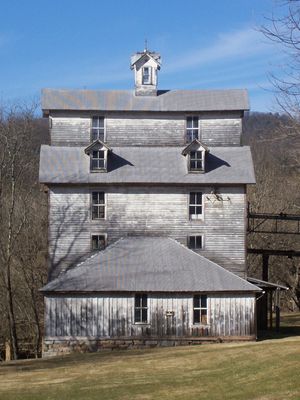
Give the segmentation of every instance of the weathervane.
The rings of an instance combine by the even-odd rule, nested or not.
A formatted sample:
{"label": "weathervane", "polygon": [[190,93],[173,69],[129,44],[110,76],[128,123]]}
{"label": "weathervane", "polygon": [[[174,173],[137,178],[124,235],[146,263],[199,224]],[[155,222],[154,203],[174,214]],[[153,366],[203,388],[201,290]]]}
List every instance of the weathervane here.
{"label": "weathervane", "polygon": [[145,41],[144,52],[147,52],[148,48],[147,47],[147,38],[145,38]]}

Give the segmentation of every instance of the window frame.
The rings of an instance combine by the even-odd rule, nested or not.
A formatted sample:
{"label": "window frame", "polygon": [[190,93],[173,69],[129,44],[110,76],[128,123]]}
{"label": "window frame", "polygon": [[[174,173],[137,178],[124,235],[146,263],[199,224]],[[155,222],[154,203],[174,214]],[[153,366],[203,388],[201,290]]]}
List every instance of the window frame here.
{"label": "window frame", "polygon": [[[204,235],[202,234],[190,234],[192,235],[188,235],[187,240],[187,247],[192,250],[203,250],[204,248]],[[201,239],[201,247],[191,247],[190,242],[191,238],[195,238],[196,241],[199,236]],[[196,243],[195,241],[195,245]]]}
{"label": "window frame", "polygon": [[[106,171],[107,169],[107,150],[97,149],[93,150],[93,148],[90,153],[90,170],[93,172],[102,171]],[[103,160],[103,167],[93,167],[93,161],[98,161],[98,165],[101,160]],[[95,152],[100,153],[98,152],[103,152],[103,157],[98,157],[94,158],[93,156]]]}
{"label": "window frame", "polygon": [[[90,140],[92,143],[98,139],[105,143],[106,139],[106,120],[105,116],[101,115],[92,115],[91,118],[91,123],[90,136]],[[103,119],[103,128],[98,124],[97,128],[93,126],[93,122],[96,117],[99,121],[99,119]],[[102,140],[99,136],[99,131],[102,130],[103,130],[103,138]],[[97,137],[94,138],[93,132],[94,130],[98,130]]]}
{"label": "window frame", "polygon": [[[188,194],[188,200],[187,198],[188,206],[188,217],[190,221],[196,221],[203,220],[204,218],[204,204],[203,197],[204,199],[203,192],[204,191],[189,191]],[[201,204],[195,203],[191,203],[191,195],[192,193],[198,195],[196,194],[201,194]],[[201,213],[199,214],[192,214],[190,212],[190,207],[201,207]],[[193,217],[192,215],[193,215],[195,216]]]}
{"label": "window frame", "polygon": [[[134,298],[134,324],[139,325],[145,325],[149,324],[149,298],[147,293],[135,293]],[[140,319],[139,322],[136,318],[136,311],[140,312],[139,313]],[[143,310],[146,310],[146,320],[143,320]],[[139,306],[136,305],[137,296],[138,297],[140,297]],[[143,306],[143,298],[146,298],[146,306]]]}
{"label": "window frame", "polygon": [[[152,67],[148,66],[144,66],[146,67],[142,67],[142,84],[145,85],[151,85],[152,81]],[[144,74],[145,69],[148,69],[148,75],[147,73],[148,79],[146,82],[145,79],[145,72]]]}
{"label": "window frame", "polygon": [[[100,251],[105,249],[107,245],[107,234],[105,233],[91,233],[91,251],[93,252]],[[93,237],[103,237],[104,239],[104,247],[102,248],[93,248]]]}
{"label": "window frame", "polygon": [[[205,160],[205,150],[191,150],[188,155],[189,168],[189,172],[204,172]],[[201,163],[201,168],[192,168],[191,163],[193,162],[197,163]],[[197,158],[197,153],[201,153],[201,159]],[[196,154],[195,158],[192,158],[192,153],[196,153]]]}
{"label": "window frame", "polygon": [[[102,190],[91,190],[90,195],[90,201],[91,205],[90,207],[91,217],[91,221],[93,221],[106,220],[107,214],[107,199],[106,192],[105,192]],[[104,209],[104,217],[100,217],[94,218],[93,215],[93,207],[99,207],[97,208],[103,207]],[[93,194],[95,193],[103,193],[104,197],[104,203],[98,203],[94,204],[93,201]],[[99,211],[98,214],[99,216]]]}
{"label": "window frame", "polygon": [[[193,303],[193,317],[192,322],[193,320],[193,325],[200,326],[205,326],[209,325],[208,320],[209,322],[208,313],[208,309],[209,311],[208,304],[208,298],[207,294],[194,294],[192,299]],[[195,312],[199,312],[199,322],[197,322],[196,323]],[[195,299],[199,297],[199,306],[195,307]],[[206,318],[205,322],[201,321],[203,316],[207,317]],[[202,305],[202,299],[205,299],[205,306]]]}
{"label": "window frame", "polygon": [[[185,141],[186,143],[190,143],[194,140],[196,139],[200,140],[200,120],[199,115],[195,115],[191,114],[190,115],[186,115],[185,120]],[[193,126],[190,128],[188,126],[188,119],[192,117],[192,121],[193,121],[196,117],[198,126],[196,128]],[[191,131],[195,131],[197,129],[197,138],[193,136],[190,140],[189,137],[188,132]],[[193,123],[195,122],[192,122],[192,124],[193,125]]]}

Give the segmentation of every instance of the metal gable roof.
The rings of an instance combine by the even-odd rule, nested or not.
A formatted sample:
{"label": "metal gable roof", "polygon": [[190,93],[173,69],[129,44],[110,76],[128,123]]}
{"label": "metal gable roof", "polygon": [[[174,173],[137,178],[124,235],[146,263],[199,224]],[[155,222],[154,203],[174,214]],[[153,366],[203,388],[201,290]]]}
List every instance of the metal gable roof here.
{"label": "metal gable roof", "polygon": [[42,110],[72,110],[123,111],[141,111],[180,112],[222,111],[245,110],[249,109],[248,95],[246,89],[220,90],[174,90],[158,91],[157,96],[135,96],[134,91],[117,90],[113,91],[93,90],[75,90],[53,89],[42,89]]}
{"label": "metal gable roof", "polygon": [[107,173],[96,173],[90,171],[90,161],[89,156],[85,154],[84,147],[59,147],[45,145],[41,146],[39,179],[41,183],[52,184],[66,183],[81,184],[97,183],[102,184],[121,184],[125,183],[140,184],[144,183],[159,184],[246,184],[255,183],[255,179],[251,154],[249,147],[212,147],[206,157],[206,164],[205,173],[188,173],[186,156],[181,155],[183,147],[114,147],[108,157]]}
{"label": "metal gable roof", "polygon": [[104,250],[97,253],[55,279],[41,289],[45,292],[75,291],[82,292],[120,291],[171,292],[215,292],[219,291],[240,292],[255,292],[262,291],[258,287],[235,275],[211,261],[180,244],[175,240],[164,237],[126,237],[109,246]]}

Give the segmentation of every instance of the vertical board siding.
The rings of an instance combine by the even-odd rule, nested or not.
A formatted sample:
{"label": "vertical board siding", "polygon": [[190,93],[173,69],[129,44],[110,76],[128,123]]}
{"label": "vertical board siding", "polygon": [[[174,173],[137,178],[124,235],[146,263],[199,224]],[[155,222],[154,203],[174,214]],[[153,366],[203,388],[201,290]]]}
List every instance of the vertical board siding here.
{"label": "vertical board siding", "polygon": [[[100,220],[91,220],[90,211],[90,193],[93,189],[86,187],[72,188],[54,187],[50,188],[49,227],[49,251],[51,263],[51,277],[57,276],[59,272],[80,261],[89,255],[91,250],[91,234],[107,234],[108,244],[128,235],[140,235],[169,236],[187,245],[187,235],[198,234],[204,234],[204,249],[200,251],[201,254],[240,276],[244,276],[245,268],[245,248],[244,243],[245,221],[244,217],[245,203],[244,188],[229,187],[219,188],[219,192],[225,201],[218,201],[211,193],[212,187],[187,188],[179,187],[124,187],[111,186],[107,187],[98,187],[94,190],[105,190],[107,204],[106,219]],[[189,220],[188,213],[188,197],[190,191],[201,190],[203,193],[204,213],[203,220]]]}
{"label": "vertical board siding", "polygon": [[[148,298],[148,324],[135,324],[133,319],[134,301],[134,296],[118,295],[113,294],[97,296],[61,296],[57,297],[45,296],[46,311],[45,318],[46,339],[53,338],[107,338],[130,337],[161,337],[212,336],[216,337],[239,336],[255,336],[255,315],[254,311],[255,303],[255,295],[230,294],[208,294],[208,322],[206,326],[193,325],[193,295],[173,294],[151,294]],[[175,314],[171,316],[165,315],[167,311],[171,311]]]}
{"label": "vertical board siding", "polygon": [[[66,112],[52,112],[51,117],[51,126],[50,130],[51,144],[59,146],[69,146],[89,145],[91,134],[91,119],[93,115],[101,115],[105,116],[105,131],[106,141],[113,146],[184,146],[185,142],[186,113],[148,112],[108,112],[104,114],[83,112],[82,113]],[[200,139],[209,146],[231,146],[240,145],[240,138],[242,130],[242,120],[239,112],[214,113],[196,113],[191,114],[199,116],[200,124]]]}

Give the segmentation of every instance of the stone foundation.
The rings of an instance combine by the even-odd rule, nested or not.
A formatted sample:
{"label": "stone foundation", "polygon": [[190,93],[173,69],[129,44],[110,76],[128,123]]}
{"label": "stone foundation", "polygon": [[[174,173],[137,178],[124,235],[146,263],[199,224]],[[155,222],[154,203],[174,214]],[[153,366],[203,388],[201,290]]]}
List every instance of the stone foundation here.
{"label": "stone foundation", "polygon": [[96,352],[104,350],[120,350],[135,349],[159,347],[165,347],[193,345],[198,345],[206,343],[220,343],[225,342],[248,341],[256,340],[256,337],[252,336],[242,337],[210,337],[189,338],[149,338],[141,339],[143,338],[107,339],[99,339],[95,340],[89,339],[52,339],[54,340],[45,339],[43,345],[43,357],[48,357],[74,353],[74,352],[81,353]]}

